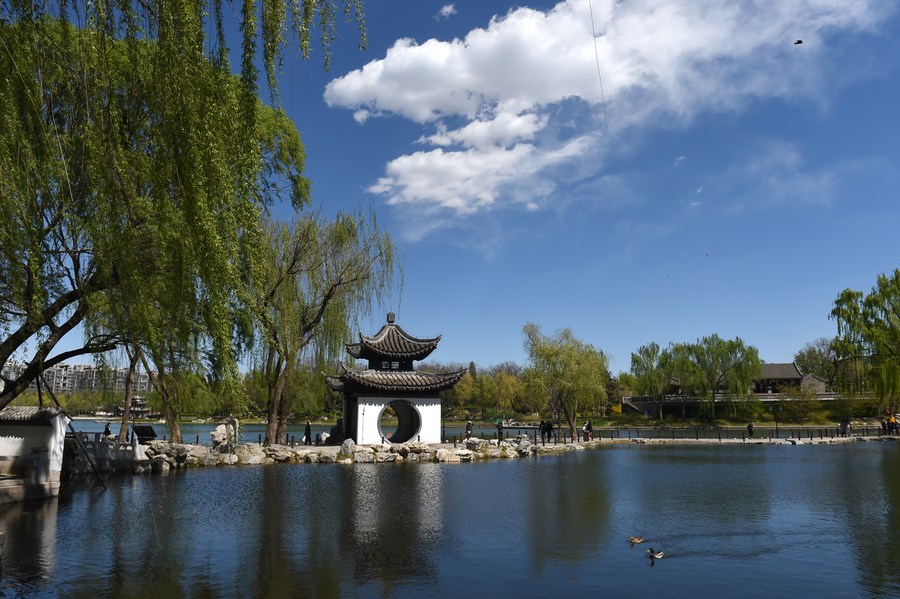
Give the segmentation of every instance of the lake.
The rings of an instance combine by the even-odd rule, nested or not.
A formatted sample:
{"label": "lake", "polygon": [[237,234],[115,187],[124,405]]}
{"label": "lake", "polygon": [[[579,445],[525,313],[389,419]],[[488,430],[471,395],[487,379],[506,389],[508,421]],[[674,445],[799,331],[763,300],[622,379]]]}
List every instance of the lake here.
{"label": "lake", "polygon": [[[0,592],[9,597],[368,597],[553,596],[597,592],[620,596],[711,597],[808,596],[883,597],[900,595],[900,471],[900,442],[871,442],[829,446],[752,445],[672,446],[615,446],[558,456],[464,464],[282,465],[208,468],[157,475],[109,477],[106,492],[87,477],[65,488],[57,499],[0,507],[0,529],[6,536],[0,563]],[[667,555],[651,564],[643,555],[649,545]],[[629,546],[628,535],[644,535],[647,543]]]}

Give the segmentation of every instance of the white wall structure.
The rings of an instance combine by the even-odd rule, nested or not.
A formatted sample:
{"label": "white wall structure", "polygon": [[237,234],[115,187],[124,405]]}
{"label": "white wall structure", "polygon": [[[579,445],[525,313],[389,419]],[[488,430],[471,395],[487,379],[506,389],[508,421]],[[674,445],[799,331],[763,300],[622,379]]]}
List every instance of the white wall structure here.
{"label": "white wall structure", "polygon": [[32,498],[58,495],[62,467],[65,431],[70,419],[59,410],[22,406],[4,408],[0,413],[0,502],[15,501]]}
{"label": "white wall structure", "polygon": [[[422,398],[400,397],[375,397],[359,395],[357,407],[355,437],[357,443],[363,445],[387,442],[421,441],[427,443],[441,443],[441,403],[439,397]],[[380,424],[380,417],[390,403],[398,416],[398,426],[394,428],[383,428]]]}

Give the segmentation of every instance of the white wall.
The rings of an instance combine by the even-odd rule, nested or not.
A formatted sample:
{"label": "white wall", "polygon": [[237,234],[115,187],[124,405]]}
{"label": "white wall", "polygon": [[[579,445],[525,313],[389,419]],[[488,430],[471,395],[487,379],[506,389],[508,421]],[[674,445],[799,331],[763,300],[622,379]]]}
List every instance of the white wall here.
{"label": "white wall", "polygon": [[[7,457],[19,457],[31,458],[37,456],[39,462],[33,466],[38,475],[38,479],[47,477],[49,472],[59,473],[62,468],[65,432],[68,420],[65,416],[59,415],[50,420],[50,424],[10,424],[0,425],[0,456]],[[6,461],[7,466],[12,466],[12,461]]]}
{"label": "white wall", "polygon": [[427,443],[441,443],[441,406],[439,397],[423,398],[389,397],[370,397],[360,396],[358,402],[356,439],[358,444],[365,445],[380,443],[384,432],[379,428],[379,421],[381,414],[386,406],[393,401],[405,401],[411,404],[418,413],[420,420],[420,428],[410,441],[420,440]]}

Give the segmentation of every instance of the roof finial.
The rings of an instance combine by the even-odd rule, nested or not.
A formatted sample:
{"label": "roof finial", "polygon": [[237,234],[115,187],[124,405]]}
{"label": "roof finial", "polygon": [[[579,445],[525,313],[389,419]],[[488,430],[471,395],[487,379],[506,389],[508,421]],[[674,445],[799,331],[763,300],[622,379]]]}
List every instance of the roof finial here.
{"label": "roof finial", "polygon": [[393,312],[388,312],[387,317],[387,323],[392,325],[395,321],[395,313]]}

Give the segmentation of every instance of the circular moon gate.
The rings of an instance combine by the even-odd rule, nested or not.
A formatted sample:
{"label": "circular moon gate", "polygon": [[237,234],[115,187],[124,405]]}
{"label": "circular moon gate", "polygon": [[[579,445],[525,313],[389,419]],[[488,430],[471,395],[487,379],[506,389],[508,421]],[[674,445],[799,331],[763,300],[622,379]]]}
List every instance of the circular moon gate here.
{"label": "circular moon gate", "polygon": [[[396,400],[389,403],[384,407],[379,415],[379,432],[385,441],[393,443],[403,443],[415,438],[418,435],[421,428],[421,418],[419,412],[410,402],[401,400]],[[387,408],[391,408],[395,413],[397,417],[397,422],[396,429],[392,431],[384,428],[385,423],[381,420]]]}

